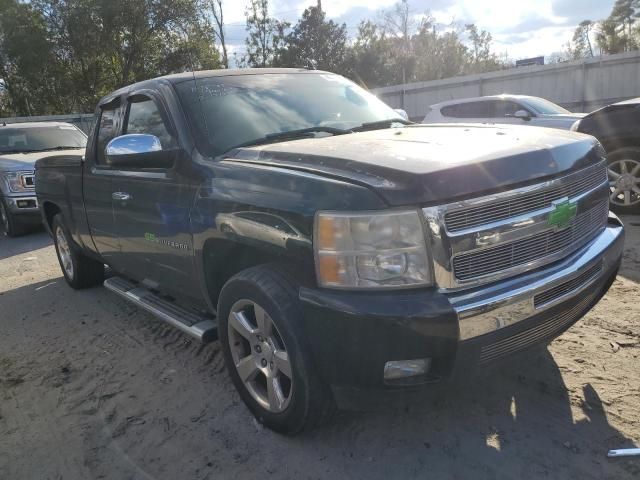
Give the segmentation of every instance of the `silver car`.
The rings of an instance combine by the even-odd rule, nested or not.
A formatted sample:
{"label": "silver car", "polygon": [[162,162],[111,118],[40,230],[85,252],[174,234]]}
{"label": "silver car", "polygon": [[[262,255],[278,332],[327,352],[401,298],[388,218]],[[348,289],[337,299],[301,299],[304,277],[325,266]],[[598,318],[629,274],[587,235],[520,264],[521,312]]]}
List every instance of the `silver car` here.
{"label": "silver car", "polygon": [[587,114],[581,113],[572,113],[562,107],[542,98],[522,95],[497,95],[462,99],[448,101],[432,105],[422,123],[486,123],[515,124],[537,126],[569,130],[574,123]]}
{"label": "silver car", "polygon": [[60,122],[33,122],[35,123],[0,124],[0,234],[15,236],[25,233],[26,227],[41,223],[34,183],[34,167],[37,160],[50,156],[68,153],[77,154],[78,150],[85,148],[87,136],[74,125]]}

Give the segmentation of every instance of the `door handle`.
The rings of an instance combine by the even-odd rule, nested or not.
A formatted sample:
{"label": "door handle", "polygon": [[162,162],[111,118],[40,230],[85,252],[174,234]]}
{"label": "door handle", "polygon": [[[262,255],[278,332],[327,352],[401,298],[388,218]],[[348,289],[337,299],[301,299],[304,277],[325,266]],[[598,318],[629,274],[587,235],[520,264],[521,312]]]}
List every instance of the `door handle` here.
{"label": "door handle", "polygon": [[129,193],[123,192],[116,192],[112,193],[112,198],[113,200],[122,201],[127,201],[132,199],[132,197]]}

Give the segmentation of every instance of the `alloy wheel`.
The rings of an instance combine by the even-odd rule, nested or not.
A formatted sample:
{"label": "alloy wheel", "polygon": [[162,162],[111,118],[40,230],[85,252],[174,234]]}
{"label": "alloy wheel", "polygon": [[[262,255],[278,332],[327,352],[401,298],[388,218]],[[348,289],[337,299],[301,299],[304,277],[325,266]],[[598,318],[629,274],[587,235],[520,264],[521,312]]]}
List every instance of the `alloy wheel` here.
{"label": "alloy wheel", "polygon": [[61,227],[56,228],[56,241],[58,253],[63,268],[69,278],[73,280],[74,271],[70,247],[65,235]]}
{"label": "alloy wheel", "polygon": [[293,390],[292,369],[287,349],[284,343],[283,339],[268,313],[261,306],[250,300],[244,299],[236,302],[230,310],[228,321],[228,340],[235,369],[250,395],[260,406],[269,411],[277,413],[285,410],[291,401]]}
{"label": "alloy wheel", "polygon": [[610,163],[608,169],[608,173],[610,189],[610,200],[613,205],[628,207],[640,204],[640,161],[632,159],[621,159]]}

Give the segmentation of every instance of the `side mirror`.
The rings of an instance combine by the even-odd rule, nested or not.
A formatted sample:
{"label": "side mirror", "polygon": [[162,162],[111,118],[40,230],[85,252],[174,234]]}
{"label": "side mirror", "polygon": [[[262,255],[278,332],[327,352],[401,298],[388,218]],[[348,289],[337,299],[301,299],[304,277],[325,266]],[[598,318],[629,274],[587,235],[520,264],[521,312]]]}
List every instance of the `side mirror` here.
{"label": "side mirror", "polygon": [[395,112],[403,119],[408,121],[409,119],[407,112],[403,109],[394,109]]}
{"label": "side mirror", "polygon": [[169,168],[173,163],[174,151],[163,150],[160,140],[156,136],[148,134],[128,134],[113,138],[107,145],[105,151],[106,163],[112,166],[127,167],[150,168]]}
{"label": "side mirror", "polygon": [[531,114],[527,111],[523,109],[517,111],[512,115],[516,118],[518,118],[527,121],[531,120]]}

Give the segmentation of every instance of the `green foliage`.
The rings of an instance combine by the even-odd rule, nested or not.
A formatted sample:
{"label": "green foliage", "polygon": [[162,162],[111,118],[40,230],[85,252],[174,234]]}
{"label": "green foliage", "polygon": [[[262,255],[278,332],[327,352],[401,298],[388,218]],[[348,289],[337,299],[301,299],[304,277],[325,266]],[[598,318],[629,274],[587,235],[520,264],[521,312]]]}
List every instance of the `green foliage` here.
{"label": "green foliage", "polygon": [[[134,82],[174,72],[224,67],[228,64],[222,0],[0,0],[0,115],[31,115],[92,111],[99,98],[116,89]],[[240,66],[263,67],[275,66],[323,69],[343,74],[368,87],[423,81],[508,68],[511,64],[492,53],[492,35],[471,24],[461,27],[455,24],[446,29],[439,28],[430,14],[411,11],[410,0],[401,0],[379,16],[379,21],[365,20],[360,23],[356,37],[349,42],[346,26],[327,19],[320,6],[307,8],[294,26],[270,16],[268,0],[251,0],[246,10],[246,54],[235,59]],[[637,49],[640,44],[640,0],[616,0],[608,19],[597,22],[584,21],[576,28],[572,40],[557,61],[590,57],[597,53],[610,54]]]}
{"label": "green foliage", "polygon": [[274,66],[282,66],[304,68],[314,68],[337,72],[342,72],[345,68],[345,61],[347,57],[347,30],[345,24],[339,25],[331,20],[327,21],[324,12],[316,7],[310,7],[304,11],[301,18],[291,31],[284,36],[282,46],[277,49],[274,61]]}
{"label": "green foliage", "polygon": [[616,0],[616,1],[608,18],[599,22],[598,29],[596,36],[596,42],[602,54],[613,54],[628,51],[637,50],[640,44],[640,31],[637,27],[637,19],[640,18],[640,0]]}
{"label": "green foliage", "polygon": [[414,21],[415,17],[409,8],[408,2],[401,1],[383,15],[382,25],[367,20],[360,24],[356,38],[348,53],[348,66],[343,73],[361,83],[369,87],[446,78],[458,75],[503,69],[508,65],[499,59],[491,50],[492,37],[488,32],[478,30],[475,25],[466,25],[464,32],[468,41],[457,31],[438,31],[432,17],[425,14],[417,25]]}
{"label": "green foliage", "polygon": [[593,57],[594,55],[590,36],[594,26],[594,23],[590,20],[583,20],[576,28],[572,40],[568,46],[568,54],[571,59],[577,59],[589,57]]}
{"label": "green foliage", "polygon": [[7,110],[18,115],[82,112],[92,111],[99,98],[117,88],[142,80],[165,74],[198,68],[214,68],[219,66],[219,56],[211,41],[212,33],[209,26],[201,21],[195,0],[34,0],[28,4],[14,0],[0,0],[0,29],[3,33],[0,45],[0,78],[5,79],[9,100]]}
{"label": "green foliage", "polygon": [[275,54],[281,48],[284,41],[284,32],[290,25],[286,22],[281,22],[269,16],[268,9],[269,4],[267,0],[252,0],[245,12],[246,20],[246,28],[248,36],[245,42],[247,52],[242,61],[243,64],[252,67],[267,67],[273,64]]}

